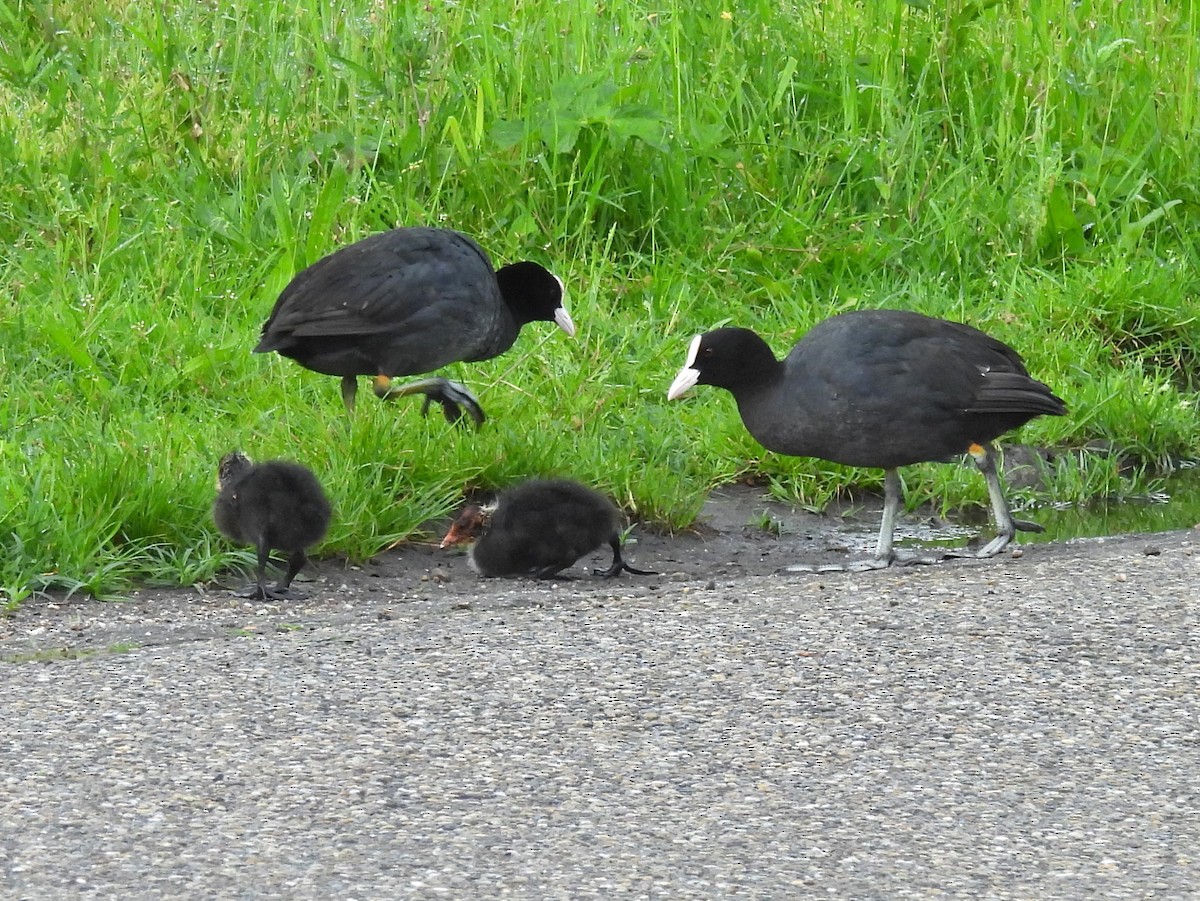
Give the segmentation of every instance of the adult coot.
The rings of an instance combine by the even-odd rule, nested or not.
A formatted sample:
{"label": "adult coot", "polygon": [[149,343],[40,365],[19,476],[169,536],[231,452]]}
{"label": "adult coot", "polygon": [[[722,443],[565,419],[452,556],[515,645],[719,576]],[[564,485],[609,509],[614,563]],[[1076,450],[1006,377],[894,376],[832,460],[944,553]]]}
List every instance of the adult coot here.
{"label": "adult coot", "polygon": [[486,360],[510,349],[523,325],[536,320],[554,321],[571,336],[576,328],[564,306],[562,281],[535,262],[518,262],[494,270],[489,257],[471,237],[448,229],[407,227],[371,236],[326,256],[296,275],[280,295],[253,352],[275,351],[316,372],[341,376],[343,401],[352,410],[360,374],[374,377],[375,395],[385,399],[415,393],[426,394],[423,414],[433,400],[441,404],[447,420],[458,421],[464,407],[478,425],[485,416],[476,398],[461,384],[442,378],[431,378],[392,388],[391,377],[428,373],[453,362]]}
{"label": "adult coot", "polygon": [[529,480],[501,493],[492,507],[469,505],[463,509],[442,541],[441,547],[476,541],[468,554],[471,566],[483,576],[532,575],[539,579],[554,577],[585,554],[607,543],[612,550],[614,563],[606,570],[594,570],[595,574],[608,578],[625,571],[637,575],[652,575],[656,573],[633,568],[622,559],[620,540],[620,516],[616,507],[607,497],[577,482],[563,479]]}
{"label": "adult coot", "polygon": [[[256,599],[273,599],[285,596],[292,580],[307,562],[305,550],[325,536],[331,517],[331,508],[321,485],[311,471],[296,463],[278,460],[255,464],[244,454],[234,452],[225,455],[220,462],[218,472],[218,495],[213,505],[212,514],[218,529],[234,542],[256,546],[258,565],[256,587],[244,595]],[[265,570],[272,548],[289,554],[287,571],[272,591],[265,586]]]}
{"label": "adult coot", "polygon": [[824,321],[808,332],[783,361],[777,361],[768,345],[752,330],[722,327],[693,339],[685,364],[668,389],[668,399],[676,399],[696,383],[723,387],[733,394],[748,432],[767,449],[789,455],[813,456],[844,464],[885,469],[885,502],[875,559],[850,565],[850,569],[882,568],[893,563],[893,527],[903,497],[897,467],[925,461],[943,461],[966,451],[985,476],[998,535],[976,554],[982,558],[996,555],[1012,540],[1016,530],[1041,530],[1034,524],[1014,521],[1003,495],[990,441],[1039,415],[1063,415],[1066,406],[1046,385],[1030,377],[1018,352],[973,327],[905,311],[877,310],[844,313]]}

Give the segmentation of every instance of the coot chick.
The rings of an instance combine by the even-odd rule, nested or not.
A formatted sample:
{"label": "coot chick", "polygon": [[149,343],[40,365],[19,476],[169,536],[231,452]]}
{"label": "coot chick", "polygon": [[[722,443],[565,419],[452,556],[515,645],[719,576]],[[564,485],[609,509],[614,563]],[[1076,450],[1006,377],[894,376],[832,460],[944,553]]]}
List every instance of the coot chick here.
{"label": "coot chick", "polygon": [[518,262],[494,270],[489,257],[473,239],[453,230],[407,226],[371,236],[331,253],[297,274],[282,292],[263,328],[255,353],[275,351],[318,373],[341,376],[343,401],[352,411],[360,375],[373,376],[375,394],[384,400],[413,393],[426,394],[422,414],[433,400],[441,404],[447,420],[457,422],[464,408],[478,425],[486,418],[477,400],[462,384],[435,377],[392,388],[391,377],[428,373],[452,363],[481,361],[497,356],[512,347],[522,326],[533,321],[554,321],[569,335],[574,335],[575,325],[564,306],[562,281],[535,262]]}
{"label": "coot chick", "polygon": [[633,568],[622,559],[620,540],[620,515],[615,505],[605,496],[577,482],[563,479],[529,480],[501,493],[492,506],[469,505],[463,509],[442,541],[442,547],[476,541],[468,554],[471,567],[484,576],[532,575],[539,580],[554,577],[581,557],[607,543],[612,550],[613,562],[607,570],[595,569],[594,574],[609,578],[623,571],[638,575],[653,575],[657,573]]}
{"label": "coot chick", "polygon": [[845,567],[854,570],[886,567],[894,562],[893,529],[903,496],[897,468],[925,461],[944,461],[965,452],[970,454],[985,477],[998,533],[976,556],[993,557],[1009,544],[1017,530],[1040,531],[1039,525],[1014,520],[1004,498],[990,441],[1040,415],[1064,415],[1067,407],[1046,385],[1030,377],[1018,352],[973,327],[906,311],[876,310],[843,313],[815,325],[780,362],[762,338],[744,328],[720,328],[693,339],[685,364],[668,389],[668,399],[676,399],[696,383],[729,389],[750,434],[767,449],[789,455],[812,456],[847,465],[884,468],[885,503],[875,558]]}
{"label": "coot chick", "polygon": [[[220,462],[218,472],[218,495],[213,505],[212,514],[218,529],[234,542],[256,547],[258,564],[256,587],[243,595],[255,599],[277,599],[286,595],[292,580],[307,562],[305,550],[325,536],[331,517],[331,508],[321,485],[310,470],[294,462],[278,460],[255,464],[244,454],[234,452],[225,455]],[[272,590],[265,586],[265,570],[272,548],[289,554],[287,572]]]}

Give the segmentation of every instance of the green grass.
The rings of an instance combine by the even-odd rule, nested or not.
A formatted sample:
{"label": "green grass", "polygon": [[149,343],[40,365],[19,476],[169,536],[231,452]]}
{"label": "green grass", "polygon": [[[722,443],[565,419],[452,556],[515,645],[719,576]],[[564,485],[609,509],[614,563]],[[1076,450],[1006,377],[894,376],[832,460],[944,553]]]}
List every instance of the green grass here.
{"label": "green grass", "polygon": [[[1071,416],[1031,423],[1022,440],[1079,445],[1104,438],[1153,464],[1196,455],[1200,180],[1197,155],[1200,13],[1193,4],[1094,2],[689,3],[431,3],[213,4],[14,2],[0,8],[0,373],[0,604],[52,586],[110,595],[140,580],[187,585],[245,558],[218,538],[208,517],[216,460],[230,448],[302,459],[325,481],[337,519],[320,553],[366,557],[450,509],[464,490],[549,473],[575,476],[609,491],[636,516],[675,529],[690,523],[712,484],[747,475],[770,481],[780,495],[816,507],[853,485],[877,486],[880,474],[764,453],[743,431],[730,399],[715,390],[670,406],[663,396],[693,333],[726,321],[758,328],[781,353],[813,323],[845,308],[897,306],[971,322],[1018,346],[1035,372],[1069,401]],[[362,403],[353,422],[342,413],[336,381],[249,351],[278,292],[298,269],[347,242],[399,224],[443,224],[474,234],[496,259],[538,258],[566,279],[578,341],[530,326],[508,356],[450,372],[477,391],[492,421],[477,435],[417,416],[417,402]],[[910,502],[983,503],[982,481],[966,467],[924,466],[905,472]],[[1103,463],[1075,468],[1051,491],[1064,500],[1138,489]]]}

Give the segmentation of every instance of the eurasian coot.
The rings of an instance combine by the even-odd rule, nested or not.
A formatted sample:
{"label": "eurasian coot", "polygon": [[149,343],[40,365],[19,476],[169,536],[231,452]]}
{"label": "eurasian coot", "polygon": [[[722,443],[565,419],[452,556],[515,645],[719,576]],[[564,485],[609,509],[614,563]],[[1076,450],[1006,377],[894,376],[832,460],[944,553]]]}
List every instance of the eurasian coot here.
{"label": "eurasian coot", "polygon": [[456,361],[475,362],[495,357],[512,347],[523,324],[539,320],[554,321],[569,335],[574,335],[574,324],[564,306],[562,282],[536,262],[518,262],[494,270],[489,257],[473,239],[454,230],[407,226],[372,236],[333,252],[297,274],[283,290],[264,326],[255,353],[275,351],[314,371],[342,377],[343,401],[352,410],[360,374],[374,377],[375,395],[385,399],[415,393],[425,394],[424,413],[432,400],[441,404],[447,420],[458,421],[464,407],[478,425],[485,415],[475,397],[462,384],[435,377],[392,388],[391,377],[428,373]]}
{"label": "eurasian coot", "polygon": [[813,456],[843,464],[885,469],[885,502],[875,559],[847,567],[853,569],[881,568],[894,562],[893,527],[902,499],[898,467],[925,461],[941,461],[969,452],[986,479],[998,535],[976,554],[982,558],[996,555],[1012,540],[1016,530],[1041,530],[1037,525],[1014,520],[1004,498],[989,441],[1039,415],[1063,415],[1067,407],[1046,385],[1030,377],[1018,352],[973,327],[906,311],[878,310],[843,313],[819,323],[802,338],[783,361],[777,361],[769,346],[752,330],[725,327],[695,337],[685,364],[668,389],[668,399],[676,399],[696,383],[724,387],[734,395],[742,420],[751,435],[767,449],[788,455]]}
{"label": "eurasian coot", "polygon": [[[278,460],[255,464],[244,454],[234,452],[225,455],[220,462],[218,472],[218,494],[211,512],[218,529],[234,542],[256,547],[258,567],[256,587],[244,595],[256,599],[273,599],[285,596],[292,580],[307,562],[305,550],[325,536],[331,517],[331,508],[321,485],[310,470],[294,462]],[[265,586],[265,570],[272,548],[289,554],[287,571],[272,591]]]}
{"label": "eurasian coot", "polygon": [[483,576],[530,575],[540,579],[554,577],[581,557],[607,543],[613,551],[613,564],[606,570],[594,570],[595,574],[608,578],[625,571],[637,575],[653,575],[657,573],[633,568],[622,559],[620,540],[620,515],[614,504],[605,496],[577,482],[563,479],[529,480],[501,493],[493,506],[485,508],[472,504],[464,508],[442,541],[442,548],[476,539],[469,553],[470,565]]}

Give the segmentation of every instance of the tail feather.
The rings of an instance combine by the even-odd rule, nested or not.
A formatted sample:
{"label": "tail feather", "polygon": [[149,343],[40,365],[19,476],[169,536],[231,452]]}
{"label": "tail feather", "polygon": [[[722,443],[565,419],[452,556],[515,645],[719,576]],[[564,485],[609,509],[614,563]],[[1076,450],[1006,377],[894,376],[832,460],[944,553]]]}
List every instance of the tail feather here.
{"label": "tail feather", "polygon": [[1068,411],[1065,402],[1053,393],[1047,385],[1020,373],[988,371],[985,376],[984,386],[967,409],[969,413],[1028,413],[1038,415],[1063,415]]}

